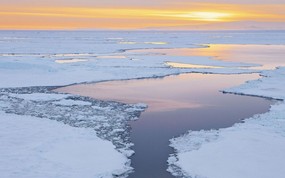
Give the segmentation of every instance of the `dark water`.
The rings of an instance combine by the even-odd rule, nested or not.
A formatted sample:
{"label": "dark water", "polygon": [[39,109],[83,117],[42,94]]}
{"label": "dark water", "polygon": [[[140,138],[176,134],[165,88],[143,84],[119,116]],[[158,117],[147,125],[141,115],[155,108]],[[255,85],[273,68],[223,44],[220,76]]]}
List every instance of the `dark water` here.
{"label": "dark water", "polygon": [[149,107],[141,116],[139,120],[131,122],[131,140],[135,145],[133,148],[135,153],[131,158],[131,164],[135,172],[128,176],[131,178],[169,178],[173,176],[166,171],[168,155],[174,152],[169,145],[169,139],[173,138],[185,133],[189,130],[202,130],[217,129],[231,126],[236,123],[240,122],[245,118],[253,116],[254,114],[267,112],[272,102],[266,99],[256,97],[242,96],[230,94],[224,94],[218,90],[236,86],[248,80],[258,79],[258,75],[249,74],[237,75],[189,74],[182,74],[184,75],[171,76],[160,79],[150,79],[121,81],[105,82],[94,84],[80,85],[72,86],[62,89],[61,91],[107,100],[115,100],[128,103],[135,103],[140,102],[147,103]]}
{"label": "dark water", "polygon": [[[217,90],[212,90],[211,86],[203,86],[205,87],[199,94],[190,92],[184,95],[184,99],[206,104],[205,106],[167,111],[147,111],[142,114],[139,120],[131,123],[132,130],[131,135],[131,139],[135,146],[133,147],[135,154],[131,157],[132,165],[135,169],[135,172],[128,177],[131,178],[169,178],[174,177],[166,171],[167,167],[166,161],[170,153],[173,153],[173,149],[169,145],[169,139],[180,135],[187,132],[189,130],[202,130],[217,129],[231,126],[245,118],[250,117],[257,113],[261,113],[265,112],[269,109],[271,102],[265,99],[255,97],[241,96],[221,93]],[[223,77],[227,81],[227,77],[220,76],[215,79],[218,85]],[[169,88],[169,92],[178,94],[171,88]],[[177,88],[186,86],[176,85]],[[191,87],[200,87],[198,84]],[[210,77],[212,81],[215,78]],[[202,78],[200,82],[204,82]],[[205,97],[199,96],[201,95],[205,95]]]}
{"label": "dark water", "polygon": [[261,113],[267,111],[270,105],[270,101],[263,99],[244,96],[225,95],[218,93],[210,98],[218,102],[216,106],[210,106],[201,108],[189,109],[180,109],[172,111],[162,112],[147,112],[143,113],[139,120],[131,123],[132,128],[131,139],[134,144],[135,155],[131,157],[132,165],[135,169],[135,172],[128,177],[133,178],[163,178],[174,177],[165,171],[167,167],[166,161],[168,157],[173,151],[169,146],[169,139],[184,133],[190,130],[199,130],[203,129],[205,130],[222,128],[231,126],[235,123],[239,122],[243,119],[251,116],[257,113]]}

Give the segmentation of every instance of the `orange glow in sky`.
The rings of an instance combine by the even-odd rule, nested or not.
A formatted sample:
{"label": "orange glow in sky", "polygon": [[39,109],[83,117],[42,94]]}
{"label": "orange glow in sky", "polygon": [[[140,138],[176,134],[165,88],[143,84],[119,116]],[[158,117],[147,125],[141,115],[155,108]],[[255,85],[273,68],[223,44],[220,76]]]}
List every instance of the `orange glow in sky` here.
{"label": "orange glow in sky", "polygon": [[189,3],[181,4],[176,4],[172,6],[162,6],[162,8],[158,8],[157,6],[145,5],[141,7],[136,6],[132,7],[111,7],[111,5],[99,7],[91,7],[73,6],[62,5],[60,6],[54,6],[51,4],[44,6],[36,6],[16,5],[6,4],[0,0],[0,29],[136,29],[172,27],[189,26],[189,28],[199,25],[204,25],[219,26],[219,23],[226,22],[246,22],[250,21],[261,22],[277,22],[283,24],[285,23],[285,4],[227,4],[216,4],[204,3],[189,5]]}

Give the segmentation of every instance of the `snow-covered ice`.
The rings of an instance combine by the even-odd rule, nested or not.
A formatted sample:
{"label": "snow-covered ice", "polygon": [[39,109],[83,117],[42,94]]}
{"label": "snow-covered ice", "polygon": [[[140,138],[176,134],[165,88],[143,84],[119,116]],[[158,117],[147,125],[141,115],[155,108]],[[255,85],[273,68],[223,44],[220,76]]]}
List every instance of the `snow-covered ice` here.
{"label": "snow-covered ice", "polygon": [[217,130],[190,132],[182,136],[171,140],[171,147],[175,148],[176,153],[171,155],[168,161],[169,165],[168,170],[174,175],[180,177],[215,178],[225,177],[230,178],[253,178],[251,177],[266,178],[272,177],[281,178],[285,173],[283,168],[285,164],[284,156],[285,144],[285,105],[284,101],[285,97],[285,67],[280,67],[275,70],[262,72],[263,78],[254,81],[250,81],[240,86],[225,90],[224,92],[251,95],[283,100],[272,106],[269,112],[260,115],[256,115],[252,118],[247,119],[244,123],[234,125],[233,127]]}
{"label": "snow-covered ice", "polygon": [[38,93],[24,94],[14,93],[10,93],[9,96],[14,97],[20,98],[25,100],[42,101],[56,100],[60,100],[66,98],[71,95],[65,94],[61,94],[45,93]]}
{"label": "snow-covered ice", "polygon": [[[48,88],[44,87],[29,87],[27,88],[10,88],[2,89],[0,95],[0,118],[3,118],[0,139],[3,144],[1,158],[5,159],[9,164],[3,161],[0,164],[1,174],[13,177],[17,177],[23,171],[28,169],[27,173],[23,174],[23,177],[78,177],[82,176],[87,177],[112,177],[112,173],[120,177],[125,177],[132,169],[130,166],[130,160],[126,158],[130,156],[134,153],[130,148],[132,144],[130,140],[129,132],[124,132],[129,129],[128,121],[137,119],[140,114],[147,106],[139,103],[130,105],[114,102],[106,102],[83,97],[66,94],[48,93]],[[25,145],[28,147],[35,145],[35,148],[20,150],[19,154],[12,156],[14,151]],[[86,142],[83,138],[84,134],[76,135],[78,130],[85,133],[83,128],[87,129]],[[27,166],[19,164],[31,155],[35,155],[31,159],[27,159]],[[13,165],[17,165],[20,172],[14,175]],[[13,145],[14,139],[25,140],[25,142],[16,143]],[[59,166],[55,173],[46,173],[51,171],[55,166]],[[52,134],[42,139],[49,130]],[[33,138],[37,133],[43,131],[39,137]],[[43,150],[46,145],[47,154],[42,154]],[[49,147],[49,142],[55,146]],[[41,150],[36,147],[38,144],[41,148]],[[10,138],[11,144],[7,144]],[[7,149],[10,145],[13,149]],[[96,157],[97,153],[102,157]],[[8,122],[11,126],[6,127]],[[66,153],[67,148],[71,151]],[[15,122],[14,128],[11,124]],[[24,124],[23,129],[20,124]],[[32,168],[37,168],[33,171],[32,172]],[[96,168],[91,171],[92,167]],[[23,120],[20,123],[19,119]],[[53,124],[50,127],[49,123]],[[74,132],[73,135],[69,132]],[[94,142],[91,141],[94,137]],[[56,156],[61,154],[63,156]],[[20,135],[18,139],[17,135]]]}
{"label": "snow-covered ice", "polygon": [[128,162],[127,158],[115,150],[111,142],[103,140],[97,137],[96,132],[92,129],[71,127],[62,123],[46,119],[39,119],[35,117],[27,116],[21,116],[13,114],[6,114],[0,111],[0,133],[1,137],[0,154],[0,167],[1,177],[10,178],[37,178],[41,177],[58,178],[74,178],[83,177],[87,178],[102,177],[107,178],[122,174],[131,169],[125,164]]}
{"label": "snow-covered ice", "polygon": [[[169,68],[164,62],[172,62],[189,63],[199,65],[227,66],[236,67],[257,65],[243,63],[214,60],[210,56],[206,57],[196,56],[192,57],[186,56],[176,56],[154,55],[148,54],[138,55],[131,52],[132,50],[137,49],[170,48],[208,48],[203,44],[269,44],[284,44],[285,38],[283,32],[210,32],[206,33],[202,32],[103,32],[72,32],[56,31],[52,32],[38,31],[19,31],[15,32],[11,31],[2,31],[0,35],[0,87],[18,87],[41,86],[55,86],[86,82],[97,82],[105,80],[133,79],[137,78],[154,77],[161,77],[166,75],[177,74],[185,72],[207,72],[202,69],[191,69]],[[213,73],[229,73],[256,72],[255,70],[237,69],[212,70]],[[132,41],[137,42],[134,44],[122,43],[121,42]],[[68,63],[58,63],[54,61],[59,61]],[[108,59],[103,58],[108,55]]]}
{"label": "snow-covered ice", "polygon": [[[37,117],[40,119],[47,119],[56,120],[74,127],[79,127],[92,128],[97,131],[97,135],[102,138],[112,141],[115,146],[123,153],[126,151],[129,152],[130,142],[128,132],[122,132],[121,129],[128,129],[128,121],[137,119],[140,114],[146,107],[146,105],[140,104],[126,104],[115,102],[100,101],[85,97],[69,95],[69,94],[46,93],[46,87],[37,87],[35,88],[32,87],[28,88],[2,89],[2,93],[0,93],[0,110],[10,113],[21,115],[25,115]],[[44,98],[45,94],[48,97]],[[32,94],[27,93],[36,92]]]}
{"label": "snow-covered ice", "polygon": [[285,100],[285,66],[283,67],[279,67],[274,70],[263,71],[261,74],[262,78],[258,80],[252,81],[250,81],[242,85],[232,88],[223,90],[228,93],[230,93],[243,94],[256,96],[272,98],[277,99]]}
{"label": "snow-covered ice", "polygon": [[76,105],[81,105],[85,106],[92,105],[92,103],[84,101],[77,101],[69,99],[70,100],[62,100],[53,102],[54,104],[59,105],[71,106]]}
{"label": "snow-covered ice", "polygon": [[[132,79],[152,77],[158,77],[189,72],[231,74],[262,72],[250,67],[259,67],[257,63],[218,61],[209,56],[170,56],[154,53],[134,53],[133,50],[161,48],[208,48],[207,44],[264,44],[284,45],[285,37],[284,32],[280,31],[274,32],[178,32],[97,32],[33,31],[0,31],[0,103],[1,141],[0,166],[1,176],[8,177],[59,177],[112,177],[112,174],[117,174],[123,177],[131,170],[129,156],[133,154],[129,137],[130,130],[129,121],[137,119],[147,106],[143,104],[136,104],[132,105],[114,102],[106,102],[84,97],[55,93],[50,91],[60,86],[89,82],[98,82],[112,80]],[[229,129],[210,132],[206,134],[196,133],[198,139],[212,140],[213,144],[218,144],[222,137],[219,135],[225,135],[225,145],[241,132],[251,134],[251,140],[244,140],[244,145],[251,145],[256,138],[248,123],[258,129],[264,138],[258,138],[261,144],[265,143],[265,138],[272,140],[271,146],[284,146],[278,141],[283,139],[282,134],[282,125],[275,128],[271,127],[275,117],[279,116],[283,112],[281,104],[273,107],[271,112]],[[266,77],[226,91],[274,98],[284,99],[284,77],[284,68],[272,71],[263,71],[262,75]],[[184,68],[168,67],[167,62],[183,63],[196,65],[213,66],[221,66],[224,68]],[[171,158],[171,165],[180,165],[183,170],[183,165],[175,161],[179,153]],[[184,144],[183,147],[186,153],[188,145]],[[263,152],[267,153],[267,148],[264,144]],[[173,148],[177,146],[173,139],[172,144]],[[274,170],[270,165],[266,170]],[[279,154],[278,147],[273,150]],[[265,157],[272,162],[274,158]],[[275,121],[282,122],[282,117]],[[198,142],[202,149],[204,144]],[[197,171],[190,174],[201,174]],[[279,88],[275,82],[279,80]],[[263,119],[270,116],[271,120]],[[226,168],[227,160],[223,162]],[[244,153],[251,150],[245,149]],[[281,161],[277,157],[275,161]],[[263,166],[270,163],[265,162]],[[115,155],[110,159],[110,155]]]}

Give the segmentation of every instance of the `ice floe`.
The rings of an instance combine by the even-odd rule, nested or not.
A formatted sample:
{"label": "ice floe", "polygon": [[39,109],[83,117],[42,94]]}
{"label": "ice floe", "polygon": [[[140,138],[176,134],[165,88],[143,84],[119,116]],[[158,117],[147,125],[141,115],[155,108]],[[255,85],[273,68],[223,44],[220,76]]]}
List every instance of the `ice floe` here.
{"label": "ice floe", "polygon": [[[89,98],[64,94],[51,93],[49,88],[43,87],[29,87],[25,88],[15,88],[1,89],[0,96],[0,118],[7,118],[11,123],[16,122],[20,125],[15,128],[6,127],[3,121],[4,132],[12,133],[16,132],[12,129],[20,129],[12,138],[0,137],[1,143],[5,143],[4,146],[9,146],[8,139],[18,139],[17,134],[25,136],[26,130],[30,127],[35,129],[30,129],[32,133],[27,136],[26,142],[21,142],[19,146],[27,144],[31,146],[41,144],[48,146],[45,142],[57,141],[53,147],[47,149],[50,154],[42,154],[42,151],[34,148],[23,150],[18,155],[24,159],[32,154],[36,155],[27,161],[27,165],[40,168],[36,170],[38,176],[34,172],[23,174],[23,177],[44,177],[45,174],[55,178],[54,174],[46,174],[44,167],[51,172],[52,166],[59,166],[55,174],[61,177],[77,177],[82,174],[85,177],[112,177],[113,173],[120,177],[125,177],[132,169],[128,158],[134,153],[130,148],[133,144],[131,143],[129,133],[125,130],[130,130],[129,121],[137,119],[142,111],[147,107],[143,104],[124,104],[116,102],[108,102],[96,100]],[[37,133],[45,129],[41,128],[50,120],[54,120],[59,122],[51,122],[65,127],[70,127],[70,130],[57,128],[50,129],[54,134],[42,140],[33,138],[33,132]],[[101,141],[78,141],[81,137],[79,134],[79,138],[70,136],[69,132],[76,132],[76,128],[88,128],[87,132],[92,133],[93,137]],[[15,160],[11,151],[6,150],[3,154],[10,154],[12,157],[5,157],[10,164],[19,166],[20,171],[26,170],[25,164],[22,165]],[[116,153],[114,157],[108,157],[115,162],[119,162],[113,170],[112,166],[106,163],[110,161],[107,157],[103,162],[105,166],[97,167],[107,154],[113,155],[112,151]],[[0,165],[1,174],[13,176],[12,167]],[[35,124],[26,124],[24,128],[21,128],[21,124],[33,121],[25,121],[31,118],[35,120]],[[101,157],[97,157],[94,153],[98,149]],[[21,122],[11,119],[15,117],[24,120]],[[89,170],[92,166],[98,168],[91,171]],[[64,148],[70,150],[70,154],[65,152]],[[86,160],[85,158],[89,152],[91,156]],[[76,173],[71,172],[69,173],[68,169],[73,169]],[[94,149],[93,147],[97,144],[101,145]],[[76,146],[76,143],[81,144],[81,146]],[[48,124],[46,130],[50,130]],[[57,134],[65,137],[58,137]],[[85,153],[80,153],[83,149]],[[85,163],[90,165],[85,167]],[[37,128],[38,122],[41,123]],[[106,140],[104,143],[101,139]],[[103,146],[106,145],[106,150]],[[68,140],[64,139],[68,137]]]}
{"label": "ice floe", "polygon": [[[144,32],[107,32],[23,31],[2,31],[0,35],[0,113],[1,131],[0,143],[1,154],[0,168],[1,174],[5,177],[109,177],[116,175],[124,178],[131,169],[128,157],[134,153],[130,148],[132,144],[129,139],[130,127],[127,122],[137,119],[142,111],[147,107],[143,104],[133,105],[114,102],[105,102],[85,97],[53,93],[54,86],[68,85],[78,83],[153,77],[163,77],[169,75],[190,72],[228,74],[261,72],[250,68],[242,69],[238,67],[259,67],[256,63],[222,61],[214,60],[209,56],[167,56],[160,53],[131,53],[135,49],[168,48],[208,48],[207,44],[284,44],[285,38],[284,32]],[[262,75],[267,76],[258,81],[254,81],[235,89],[227,90],[229,92],[249,94],[284,99],[283,90],[275,87],[276,81],[271,81],[271,78],[276,78],[281,84],[284,79],[274,75],[283,76],[284,69],[273,71],[263,72]],[[172,62],[211,66],[222,66],[225,68],[203,69],[186,69],[167,67],[166,62]],[[222,137],[218,135],[224,131],[215,132],[203,135],[201,139],[217,141]],[[264,139],[277,134],[272,146],[281,138],[278,129],[271,129],[272,133],[264,135]],[[272,124],[269,119],[267,126],[263,128],[269,130]],[[175,156],[171,160],[171,165],[176,165]],[[275,109],[277,117],[277,105],[270,113],[274,115]],[[231,38],[216,38],[216,36],[231,36]],[[248,120],[245,124],[237,127],[247,127]],[[252,86],[261,90],[251,90]],[[279,108],[279,114],[283,112],[283,108]],[[272,166],[263,170],[273,170]],[[64,65],[56,62],[69,62]],[[251,134],[250,130],[245,129],[247,134]],[[115,56],[127,56],[119,59]],[[77,61],[72,59],[79,59],[85,61]],[[275,153],[279,153],[276,147]],[[262,84],[267,82],[267,86]],[[284,128],[279,125],[279,129]]]}
{"label": "ice floe", "polygon": [[20,177],[24,178],[41,177],[50,177],[73,178],[83,177],[88,178],[100,177],[107,178],[119,176],[130,170],[130,168],[126,163],[128,162],[127,158],[115,150],[111,142],[103,140],[97,137],[96,133],[93,129],[83,128],[77,128],[71,127],[62,123],[47,119],[39,119],[36,117],[11,114],[7,114],[1,111],[0,114],[0,132],[1,136],[0,155],[1,159],[0,164],[1,177]]}
{"label": "ice floe", "polygon": [[258,178],[278,177],[282,177],[285,173],[282,167],[285,163],[284,157],[285,141],[285,105],[284,101],[285,97],[285,68],[281,67],[275,70],[262,72],[263,78],[258,80],[250,81],[240,86],[223,91],[225,92],[279,99],[283,100],[273,105],[269,112],[246,119],[244,123],[236,124],[232,127],[224,129],[205,131],[192,131],[180,137],[172,139],[170,146],[174,148],[176,153],[171,155],[168,160],[169,166],[168,170],[174,175],[180,177],[215,178],[225,177],[230,178],[237,178],[241,177],[245,178],[260,177]]}

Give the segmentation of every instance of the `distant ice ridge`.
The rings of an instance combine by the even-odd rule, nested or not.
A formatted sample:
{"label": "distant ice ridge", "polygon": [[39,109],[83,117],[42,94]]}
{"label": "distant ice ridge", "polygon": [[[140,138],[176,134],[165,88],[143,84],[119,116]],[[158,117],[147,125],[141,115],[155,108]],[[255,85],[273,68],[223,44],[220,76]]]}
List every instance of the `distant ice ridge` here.
{"label": "distant ice ridge", "polygon": [[281,100],[271,107],[270,111],[264,114],[256,115],[252,118],[246,119],[244,123],[236,124],[232,127],[224,129],[205,131],[190,131],[186,134],[170,140],[170,146],[175,149],[175,154],[170,155],[168,162],[169,166],[168,171],[178,177],[205,178],[219,178],[223,177],[232,178],[251,178],[255,177],[262,178],[268,178],[273,177],[280,178],[285,175],[284,165],[285,165],[285,110],[285,67],[280,67],[275,70],[262,72],[263,78],[254,81],[250,81],[240,86],[225,90],[225,92],[279,99]]}
{"label": "distant ice ridge", "polygon": [[[8,88],[0,90],[0,113],[1,131],[0,143],[1,156],[0,167],[1,175],[8,177],[88,177],[126,177],[128,173],[132,171],[129,158],[133,153],[130,147],[133,145],[130,141],[129,130],[130,130],[129,121],[137,119],[142,111],[147,107],[143,104],[125,104],[114,102],[107,102],[96,100],[90,98],[49,92],[54,87],[29,87],[25,88]],[[55,120],[60,122],[49,121]],[[11,147],[14,149],[7,149]]]}

